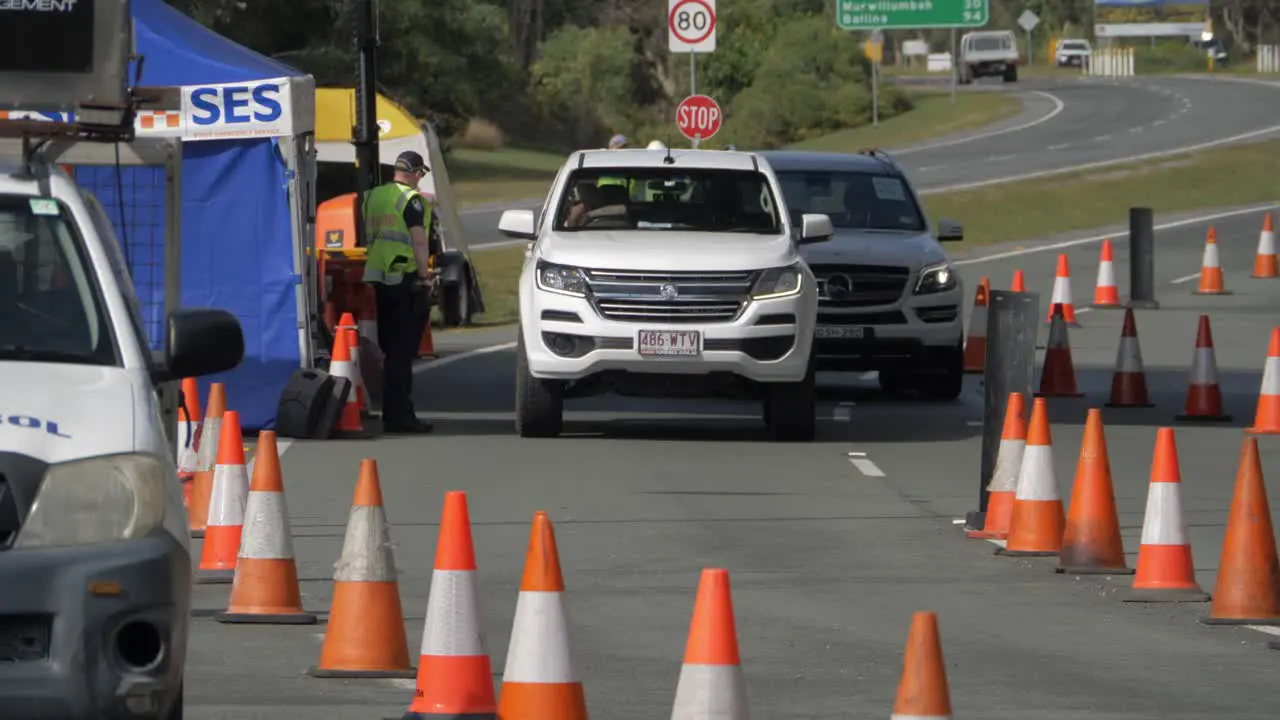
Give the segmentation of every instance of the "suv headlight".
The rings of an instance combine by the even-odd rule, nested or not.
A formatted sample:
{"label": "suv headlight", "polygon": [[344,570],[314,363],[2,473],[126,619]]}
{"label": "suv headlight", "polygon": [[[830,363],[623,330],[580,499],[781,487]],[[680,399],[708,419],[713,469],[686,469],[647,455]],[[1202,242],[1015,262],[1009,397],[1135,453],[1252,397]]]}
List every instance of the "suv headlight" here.
{"label": "suv headlight", "polygon": [[580,297],[585,296],[587,289],[586,280],[580,269],[573,267],[538,261],[536,268],[536,278],[537,286],[544,291]]}
{"label": "suv headlight", "polygon": [[802,285],[802,275],[799,263],[788,266],[768,269],[762,272],[751,291],[752,297],[757,300],[776,298],[795,295],[799,293]]}
{"label": "suv headlight", "polygon": [[86,545],[141,537],[164,525],[166,521],[168,484],[174,482],[161,462],[151,455],[124,454],[50,465],[30,512],[14,543],[16,549]]}
{"label": "suv headlight", "polygon": [[926,294],[942,292],[953,289],[957,286],[958,277],[953,265],[949,263],[943,263],[926,267],[921,272],[915,288],[915,294]]}

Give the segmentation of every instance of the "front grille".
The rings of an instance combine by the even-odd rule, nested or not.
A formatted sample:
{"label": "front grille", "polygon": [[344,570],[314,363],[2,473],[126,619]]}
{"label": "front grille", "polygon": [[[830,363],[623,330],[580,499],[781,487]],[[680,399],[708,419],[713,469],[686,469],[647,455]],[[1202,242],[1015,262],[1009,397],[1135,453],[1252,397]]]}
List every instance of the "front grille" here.
{"label": "front grille", "polygon": [[757,278],[757,271],[701,272],[675,272],[600,270],[589,270],[585,272],[593,304],[603,318],[626,322],[685,323],[730,322],[737,318],[748,301],[751,289]]}
{"label": "front grille", "polygon": [[894,304],[902,297],[909,279],[910,271],[903,267],[864,265],[811,265],[818,282],[820,307],[842,308],[867,307]]}

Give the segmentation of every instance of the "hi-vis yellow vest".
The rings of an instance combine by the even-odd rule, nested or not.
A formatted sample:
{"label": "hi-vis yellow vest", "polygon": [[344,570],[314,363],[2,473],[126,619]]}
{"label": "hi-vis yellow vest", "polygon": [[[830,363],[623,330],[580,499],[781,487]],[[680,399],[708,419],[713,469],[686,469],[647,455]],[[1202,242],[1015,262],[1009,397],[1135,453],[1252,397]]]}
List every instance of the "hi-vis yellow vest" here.
{"label": "hi-vis yellow vest", "polygon": [[[365,265],[364,282],[377,282],[393,285],[401,284],[406,274],[417,272],[417,262],[412,243],[412,236],[403,216],[404,211],[410,201],[421,196],[417,190],[397,182],[391,182],[380,186],[366,193],[362,212],[366,235],[369,239],[369,249]],[[424,203],[424,227],[430,227],[432,209]]]}

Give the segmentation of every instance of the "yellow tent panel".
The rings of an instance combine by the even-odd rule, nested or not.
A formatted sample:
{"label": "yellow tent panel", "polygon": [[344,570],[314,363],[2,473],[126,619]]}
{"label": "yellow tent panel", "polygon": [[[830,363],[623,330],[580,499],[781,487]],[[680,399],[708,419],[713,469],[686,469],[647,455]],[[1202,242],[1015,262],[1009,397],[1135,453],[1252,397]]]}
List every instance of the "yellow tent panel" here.
{"label": "yellow tent panel", "polygon": [[[315,138],[316,142],[338,142],[349,143],[353,141],[352,131],[356,123],[356,95],[354,89],[342,88],[317,88],[315,92]],[[416,136],[422,134],[421,123],[412,116],[407,109],[379,94],[376,99],[379,130],[379,139],[386,140]]]}

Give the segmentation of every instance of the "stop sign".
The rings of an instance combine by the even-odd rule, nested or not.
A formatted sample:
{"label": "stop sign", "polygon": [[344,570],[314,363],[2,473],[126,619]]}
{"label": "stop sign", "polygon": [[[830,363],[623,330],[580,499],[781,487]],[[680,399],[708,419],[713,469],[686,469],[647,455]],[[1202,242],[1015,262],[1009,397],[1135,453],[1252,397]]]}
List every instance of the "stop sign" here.
{"label": "stop sign", "polygon": [[716,101],[710,97],[703,95],[693,95],[684,99],[677,108],[677,126],[683,135],[691,140],[706,140],[715,135],[721,127],[723,116],[720,107]]}

